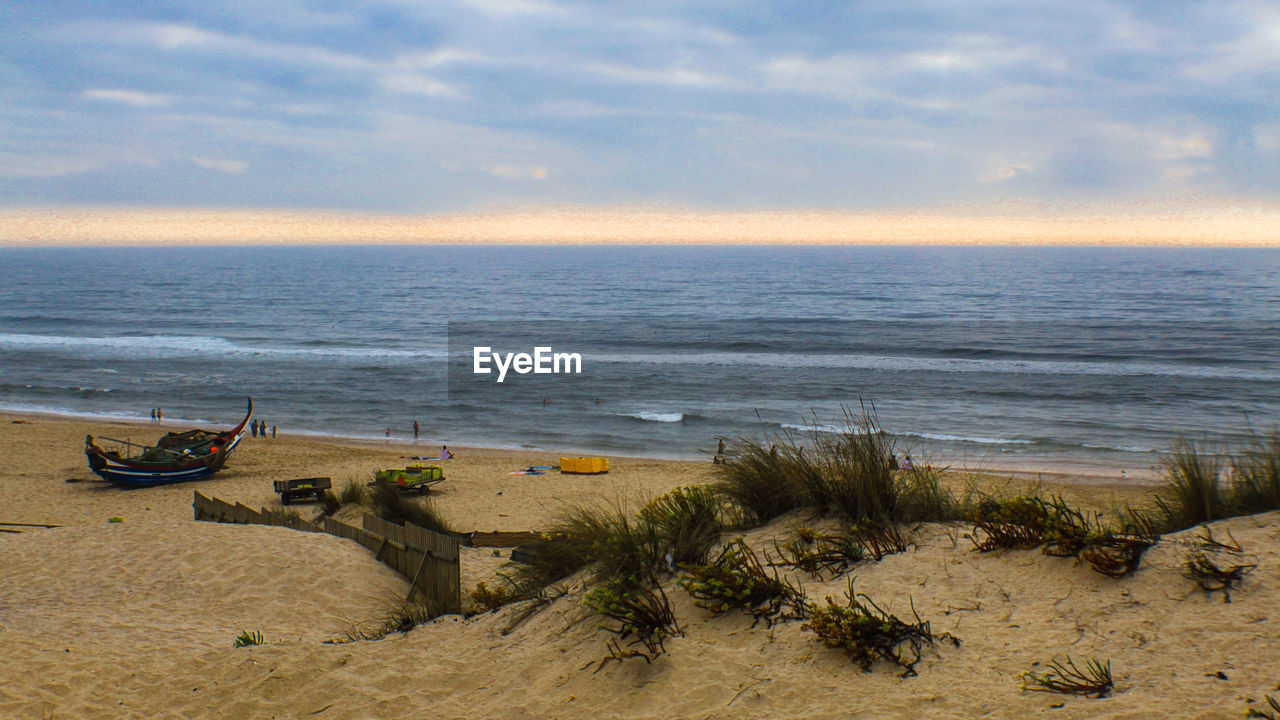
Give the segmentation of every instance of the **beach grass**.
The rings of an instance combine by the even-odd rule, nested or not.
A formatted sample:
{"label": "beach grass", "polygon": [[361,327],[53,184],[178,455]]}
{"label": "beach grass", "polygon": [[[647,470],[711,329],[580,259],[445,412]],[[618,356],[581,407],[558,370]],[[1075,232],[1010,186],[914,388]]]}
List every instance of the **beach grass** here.
{"label": "beach grass", "polygon": [[1165,482],[1154,494],[1155,515],[1163,532],[1173,532],[1216,520],[1280,509],[1280,428],[1267,436],[1254,438],[1245,450],[1228,455],[1210,452],[1190,441],[1180,441],[1164,459]]}
{"label": "beach grass", "polygon": [[429,500],[417,500],[405,497],[396,487],[384,484],[376,486],[370,496],[370,505],[376,515],[389,522],[400,525],[407,523],[429,530],[446,534],[454,532]]}
{"label": "beach grass", "polygon": [[370,499],[370,495],[367,486],[356,479],[352,478],[347,481],[342,488],[339,495],[339,499],[342,504],[364,505],[368,503]]}
{"label": "beach grass", "polygon": [[1256,436],[1245,450],[1233,456],[1230,463],[1235,484],[1233,488],[1232,497],[1237,510],[1250,514],[1280,509],[1280,429],[1273,429],[1268,436]]}
{"label": "beach grass", "polygon": [[965,518],[970,509],[967,498],[958,498],[941,483],[942,469],[922,466],[899,470],[893,440],[881,429],[872,406],[863,405],[857,412],[845,407],[843,423],[830,431],[811,431],[802,437],[788,433],[766,439],[740,438],[733,444],[733,449],[714,470],[716,478],[713,488],[736,507],[745,525],[758,526],[800,507],[815,507],[860,525],[955,521]]}
{"label": "beach grass", "polygon": [[347,621],[347,627],[339,637],[328,642],[340,644],[350,642],[380,640],[394,633],[405,633],[435,618],[439,613],[433,612],[423,599],[410,600],[397,593],[389,593],[383,596],[383,609],[377,618],[363,622]]}
{"label": "beach grass", "polygon": [[1155,494],[1153,500],[1165,532],[1173,532],[1227,517],[1233,514],[1228,505],[1228,495],[1224,492],[1220,479],[1224,465],[1218,455],[1206,452],[1192,441],[1181,441],[1163,460],[1166,481]]}
{"label": "beach grass", "polygon": [[623,580],[635,584],[656,584],[660,573],[679,563],[701,563],[719,538],[723,527],[721,499],[704,486],[678,488],[654,499],[633,515],[619,505],[605,506],[576,505],[567,507],[553,525],[552,530],[524,547],[524,560],[512,569],[518,587],[529,589],[545,586],[590,566],[594,580],[600,582]]}

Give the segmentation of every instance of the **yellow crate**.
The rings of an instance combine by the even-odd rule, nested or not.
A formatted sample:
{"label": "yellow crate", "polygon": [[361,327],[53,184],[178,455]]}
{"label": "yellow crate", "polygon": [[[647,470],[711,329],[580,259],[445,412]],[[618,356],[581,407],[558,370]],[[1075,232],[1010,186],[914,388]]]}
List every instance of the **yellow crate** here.
{"label": "yellow crate", "polygon": [[609,469],[609,462],[607,458],[566,457],[560,457],[560,469],[562,473],[593,474],[607,473]]}

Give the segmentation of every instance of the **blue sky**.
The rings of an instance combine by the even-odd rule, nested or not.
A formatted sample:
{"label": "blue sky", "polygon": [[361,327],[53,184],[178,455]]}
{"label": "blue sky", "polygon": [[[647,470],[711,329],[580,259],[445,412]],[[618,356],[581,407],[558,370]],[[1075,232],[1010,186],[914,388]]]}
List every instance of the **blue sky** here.
{"label": "blue sky", "polygon": [[1275,2],[1116,2],[1085,0],[1022,2],[567,2],[556,0],[482,0],[475,2],[140,2],[0,2],[0,206],[120,206],[336,209],[381,212],[448,212],[513,206],[647,204],[697,209],[817,208],[859,211],[1028,202],[1058,204],[1232,201],[1273,204],[1280,199],[1280,6]]}

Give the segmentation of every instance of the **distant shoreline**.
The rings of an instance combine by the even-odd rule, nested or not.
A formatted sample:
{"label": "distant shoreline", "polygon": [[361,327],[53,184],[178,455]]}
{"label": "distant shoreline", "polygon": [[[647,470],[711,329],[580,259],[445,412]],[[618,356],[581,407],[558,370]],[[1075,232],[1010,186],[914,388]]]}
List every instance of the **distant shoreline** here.
{"label": "distant shoreline", "polygon": [[[1130,464],[1109,464],[1081,459],[1031,459],[1009,462],[957,462],[952,458],[926,456],[923,460],[947,467],[957,472],[1081,486],[1118,486],[1146,487],[1161,483],[1161,477],[1149,468]],[[389,438],[309,431],[282,431],[279,438],[339,446],[403,451],[420,450],[446,444],[460,452],[477,452],[487,455],[545,455],[549,457],[570,454],[593,454],[638,461],[708,465],[709,458],[626,453],[562,448],[533,448],[510,445],[481,445],[451,442],[434,438],[424,438],[418,441],[397,434]],[[149,429],[157,433],[199,425],[218,427],[216,422],[166,418],[163,425],[153,425],[145,418],[70,413],[26,411],[0,409],[0,424],[16,421],[114,425]]]}

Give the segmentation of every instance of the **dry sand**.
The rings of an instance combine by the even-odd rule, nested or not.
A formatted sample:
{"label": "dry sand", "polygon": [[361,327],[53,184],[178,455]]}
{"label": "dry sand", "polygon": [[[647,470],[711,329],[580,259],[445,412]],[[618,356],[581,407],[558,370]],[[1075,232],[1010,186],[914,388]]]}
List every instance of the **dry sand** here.
{"label": "dry sand", "polygon": [[[1113,581],[1069,560],[1026,551],[974,554],[962,528],[924,527],[916,550],[857,568],[857,588],[899,613],[914,608],[939,631],[953,632],[963,644],[927,653],[918,677],[903,679],[882,664],[866,674],[793,623],[754,628],[739,614],[713,618],[679,590],[667,587],[686,635],[667,641],[668,654],[648,665],[639,659],[598,669],[606,637],[582,607],[580,587],[503,636],[518,606],[471,618],[449,617],[382,641],[337,645],[322,643],[352,620],[372,619],[406,584],[353,542],[283,529],[192,522],[192,489],[253,506],[278,504],[270,479],[329,474],[337,485],[423,452],[424,446],[340,443],[301,439],[246,440],[225,470],[209,481],[129,492],[69,479],[90,479],[80,448],[85,433],[153,440],[158,429],[0,416],[0,522],[42,522],[65,527],[0,535],[0,718],[633,718],[1026,717],[1238,717],[1280,682],[1280,512],[1222,522],[1260,563],[1230,604],[1206,595],[1179,574],[1187,536],[1169,538],[1148,553],[1137,576]],[[557,459],[545,453],[459,450],[434,501],[455,526],[469,530],[541,529],[564,501],[631,502],[708,478],[708,464],[615,458],[609,476],[510,476],[508,471]],[[1017,673],[1065,654],[1111,658],[1118,691],[1102,700],[1020,692]],[[1071,487],[1072,498],[1100,506],[1136,497],[1130,487]],[[492,573],[498,561],[489,551],[469,550],[463,557],[465,585]],[[822,581],[800,576],[811,599],[841,595],[848,577]],[[758,546],[808,518],[796,514],[747,535]],[[241,630],[262,630],[267,645],[237,649],[231,643]]]}

